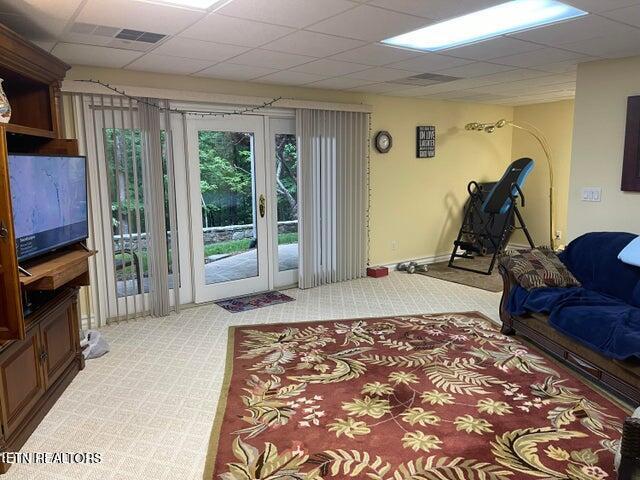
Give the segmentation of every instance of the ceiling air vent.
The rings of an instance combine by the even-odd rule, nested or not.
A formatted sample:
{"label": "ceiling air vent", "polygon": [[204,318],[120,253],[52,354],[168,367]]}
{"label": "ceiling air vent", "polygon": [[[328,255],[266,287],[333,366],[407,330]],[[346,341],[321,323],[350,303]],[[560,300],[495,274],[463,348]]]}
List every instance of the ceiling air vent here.
{"label": "ceiling air vent", "polygon": [[115,38],[123,40],[137,41],[146,43],[155,44],[167,36],[163,34],[161,34],[141,31],[128,29],[122,29],[115,37]]}
{"label": "ceiling air vent", "polygon": [[429,73],[425,73],[401,79],[396,79],[391,83],[398,84],[417,86],[426,86],[455,81],[460,79],[460,77],[456,77]]}
{"label": "ceiling air vent", "polygon": [[152,48],[152,46],[167,38],[168,35],[136,30],[77,22],[72,25],[63,39],[65,41],[90,45],[113,47],[123,49],[141,51],[146,51]]}

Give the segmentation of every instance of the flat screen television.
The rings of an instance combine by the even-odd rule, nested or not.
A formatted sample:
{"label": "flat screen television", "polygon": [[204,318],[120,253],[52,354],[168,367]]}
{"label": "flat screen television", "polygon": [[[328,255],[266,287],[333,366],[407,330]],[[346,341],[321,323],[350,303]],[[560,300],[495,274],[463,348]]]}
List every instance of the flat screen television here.
{"label": "flat screen television", "polygon": [[16,154],[9,154],[9,173],[18,261],[22,262],[88,238],[88,212],[86,158],[81,156]]}

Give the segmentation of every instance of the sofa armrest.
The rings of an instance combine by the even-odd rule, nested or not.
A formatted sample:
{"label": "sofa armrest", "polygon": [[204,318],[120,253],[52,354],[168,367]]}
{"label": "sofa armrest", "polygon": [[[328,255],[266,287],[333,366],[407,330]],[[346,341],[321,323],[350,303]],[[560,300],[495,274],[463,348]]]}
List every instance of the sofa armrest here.
{"label": "sofa armrest", "polygon": [[628,418],[624,425],[621,446],[621,461],[618,473],[618,480],[636,480],[640,478],[640,418]]}
{"label": "sofa armrest", "polygon": [[516,333],[513,327],[513,319],[507,308],[508,300],[512,290],[518,285],[513,274],[501,265],[499,265],[498,270],[503,280],[503,290],[500,305],[500,318],[502,322],[501,332],[506,335],[512,335]]}

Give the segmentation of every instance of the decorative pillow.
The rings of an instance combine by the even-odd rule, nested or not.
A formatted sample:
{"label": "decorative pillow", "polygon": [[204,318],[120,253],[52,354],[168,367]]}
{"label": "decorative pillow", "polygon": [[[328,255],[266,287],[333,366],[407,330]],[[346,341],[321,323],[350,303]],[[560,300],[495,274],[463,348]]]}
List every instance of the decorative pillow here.
{"label": "decorative pillow", "polygon": [[618,255],[618,259],[627,264],[640,267],[640,237],[637,237],[629,243]]}
{"label": "decorative pillow", "polygon": [[549,247],[541,247],[523,251],[508,250],[500,257],[500,264],[506,269],[512,273],[519,285],[528,290],[539,288],[552,287],[559,287],[559,288],[580,286],[579,282],[560,260],[554,252]]}

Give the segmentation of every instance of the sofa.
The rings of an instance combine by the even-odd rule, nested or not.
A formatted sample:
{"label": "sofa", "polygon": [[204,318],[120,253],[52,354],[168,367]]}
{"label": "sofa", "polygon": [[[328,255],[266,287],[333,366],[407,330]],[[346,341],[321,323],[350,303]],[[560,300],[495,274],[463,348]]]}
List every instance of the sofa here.
{"label": "sofa", "polygon": [[[640,406],[640,267],[628,265],[618,259],[618,254],[638,235],[614,232],[597,232],[584,235],[571,242],[563,252],[557,256],[582,285],[578,287],[525,289],[517,283],[513,274],[502,265],[498,267],[504,283],[500,311],[503,334],[511,335],[518,334],[564,362],[595,383],[602,386],[635,407]],[[625,437],[623,441],[623,456],[626,442],[627,456],[622,458],[624,466],[619,473],[619,479],[636,478],[640,475],[640,419],[629,419],[625,425]]]}

